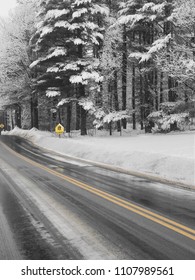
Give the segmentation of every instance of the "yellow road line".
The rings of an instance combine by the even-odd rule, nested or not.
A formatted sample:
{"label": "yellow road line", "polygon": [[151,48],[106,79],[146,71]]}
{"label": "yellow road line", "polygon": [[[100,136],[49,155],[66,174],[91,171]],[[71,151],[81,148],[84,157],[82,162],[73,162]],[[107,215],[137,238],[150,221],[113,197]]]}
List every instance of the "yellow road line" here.
{"label": "yellow road line", "polygon": [[76,180],[70,177],[57,172],[41,164],[37,163],[30,159],[26,158],[26,157],[21,155],[10,148],[3,144],[5,147],[7,149],[18,157],[29,163],[46,171],[50,173],[79,187],[85,190],[105,199],[117,205],[137,214],[150,220],[170,229],[189,238],[193,240],[195,240],[195,230],[162,216],[146,209],[125,200],[117,197],[101,190],[95,188],[86,184]]}

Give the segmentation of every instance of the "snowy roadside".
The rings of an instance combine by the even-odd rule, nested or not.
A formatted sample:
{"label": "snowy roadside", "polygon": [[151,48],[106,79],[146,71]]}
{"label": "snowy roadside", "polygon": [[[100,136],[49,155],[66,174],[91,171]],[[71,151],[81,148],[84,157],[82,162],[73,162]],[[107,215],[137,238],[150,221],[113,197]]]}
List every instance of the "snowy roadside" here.
{"label": "snowy roadside", "polygon": [[195,132],[178,133],[162,135],[158,134],[154,135],[144,135],[146,134],[122,137],[118,136],[107,137],[109,136],[94,137],[90,136],[69,138],[67,137],[59,139],[56,135],[49,132],[39,131],[35,129],[25,130],[16,128],[9,132],[1,132],[5,135],[18,135],[31,141],[35,144],[48,150],[54,151],[62,155],[66,155],[111,165],[130,170],[143,173],[149,175],[157,176],[162,178],[190,185],[195,187]]}

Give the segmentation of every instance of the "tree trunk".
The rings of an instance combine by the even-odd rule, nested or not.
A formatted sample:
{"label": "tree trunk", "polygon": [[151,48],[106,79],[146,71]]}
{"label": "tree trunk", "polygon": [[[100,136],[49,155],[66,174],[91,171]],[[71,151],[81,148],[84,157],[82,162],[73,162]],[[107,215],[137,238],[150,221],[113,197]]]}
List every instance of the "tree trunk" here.
{"label": "tree trunk", "polygon": [[[80,122],[81,134],[82,136],[87,135],[86,123],[86,119],[87,113],[85,109],[81,106],[81,111],[80,118],[81,118]],[[80,83],[78,88],[79,90],[79,96],[80,98],[85,97],[85,87],[84,85]],[[78,58],[83,58],[83,47],[82,45],[78,45]],[[80,37],[80,31],[78,31],[78,37]]]}
{"label": "tree trunk", "polygon": [[135,131],[136,127],[136,122],[135,107],[135,65],[133,62],[132,67],[132,103],[133,115],[132,113],[133,121],[133,128]]}
{"label": "tree trunk", "polygon": [[38,129],[39,125],[38,124],[38,98],[36,93],[32,93],[31,102],[31,128],[35,127],[36,128]]}
{"label": "tree trunk", "polygon": [[14,129],[14,111],[12,107],[11,108],[11,129]]}
{"label": "tree trunk", "polygon": [[[117,71],[115,71],[114,76],[114,94],[113,99],[114,97],[114,106],[116,111],[119,111],[119,107],[118,94],[118,88],[117,90],[118,86],[117,75]],[[120,132],[121,130],[121,123],[119,119],[117,122],[117,131]]]}
{"label": "tree trunk", "polygon": [[15,122],[17,127],[21,128],[21,107],[18,103],[16,106],[15,115]]}
{"label": "tree trunk", "polygon": [[76,130],[80,130],[80,122],[81,108],[79,104],[77,102],[76,105]]}
{"label": "tree trunk", "polygon": [[[141,71],[141,65],[139,66],[140,78],[139,80],[140,84],[140,120],[141,130],[145,129],[144,128],[144,103],[143,88],[143,79]],[[139,44],[141,48],[142,44],[144,44],[143,39],[143,32],[141,31],[139,31]]]}
{"label": "tree trunk", "polygon": [[111,137],[112,135],[112,120],[109,124],[109,133]]}
{"label": "tree trunk", "polygon": [[[113,85],[112,81],[109,81],[108,86],[108,106],[109,112],[112,112],[113,110],[113,96],[114,98],[113,93]],[[110,121],[108,125],[110,135],[112,135],[112,121]]]}
{"label": "tree trunk", "polygon": [[[85,109],[81,106],[81,123],[80,121],[81,134],[82,136],[87,135],[86,123],[86,119],[87,113]],[[85,95],[85,86],[81,84],[79,84],[79,92],[81,97],[84,97]]]}
{"label": "tree trunk", "polygon": [[[173,77],[169,76],[168,77],[168,101],[170,102],[174,102],[176,101],[176,97],[174,87],[175,81]],[[164,31],[165,35],[167,35],[171,33],[172,35],[173,31],[173,26],[172,22],[171,22],[167,20],[164,24]],[[171,14],[170,6],[165,6],[165,14],[167,18],[168,18]],[[169,44],[168,49],[172,47]],[[169,55],[168,56],[169,58]]]}
{"label": "tree trunk", "polygon": [[176,96],[174,86],[175,88],[175,83],[173,78],[169,76],[168,79],[168,90],[169,88],[168,95],[168,101],[171,102],[175,102],[176,100]]}
{"label": "tree trunk", "polygon": [[62,124],[60,123],[62,123],[61,116],[61,112],[59,107],[58,112],[58,123]]}
{"label": "tree trunk", "polygon": [[141,123],[140,121],[141,126],[141,130],[145,129],[144,128],[144,106],[143,91],[143,81],[142,74],[140,74],[140,115]]}
{"label": "tree trunk", "polygon": [[[124,24],[123,29],[123,48],[122,65],[122,110],[126,110],[126,100],[127,82],[127,40],[126,27]],[[122,125],[125,130],[127,126],[127,122],[126,119],[123,119],[122,121]]]}
{"label": "tree trunk", "polygon": [[155,98],[155,108],[158,112],[159,106],[158,91],[158,73],[157,69],[154,69],[154,84]]}
{"label": "tree trunk", "polygon": [[161,72],[160,79],[160,103],[163,103],[163,72]]}
{"label": "tree trunk", "polygon": [[[75,129],[78,130],[80,130],[80,119],[81,111],[81,107],[78,103],[77,101],[76,103],[76,122],[75,127],[76,125]],[[78,86],[76,86],[74,90],[75,90],[75,94],[77,99],[79,99],[79,93]]]}
{"label": "tree trunk", "polygon": [[72,108],[71,103],[68,103],[67,106],[67,111],[66,126],[66,132],[69,133],[70,133],[71,129],[71,115],[72,109],[71,111]]}
{"label": "tree trunk", "polygon": [[150,106],[151,106],[150,102],[150,98],[149,83],[148,73],[147,72],[144,76],[144,119],[145,121],[147,117],[150,113]]}

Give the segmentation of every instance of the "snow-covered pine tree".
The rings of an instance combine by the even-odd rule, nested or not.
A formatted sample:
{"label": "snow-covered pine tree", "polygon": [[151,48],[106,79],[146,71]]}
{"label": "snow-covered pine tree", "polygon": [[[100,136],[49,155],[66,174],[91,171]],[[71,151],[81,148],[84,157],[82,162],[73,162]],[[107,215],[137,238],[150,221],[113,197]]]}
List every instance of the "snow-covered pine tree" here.
{"label": "snow-covered pine tree", "polygon": [[[161,103],[165,97],[163,95],[163,74],[160,69],[159,70],[153,58],[152,51],[155,52],[154,48],[155,42],[164,41],[164,46],[169,44],[172,31],[172,27],[171,23],[168,19],[170,15],[173,8],[173,1],[171,0],[166,1],[160,0],[153,0],[148,3],[144,3],[143,7],[139,11],[144,18],[144,25],[148,27],[148,36],[146,36],[147,45],[144,53],[139,62],[148,61],[148,65],[151,69],[148,79],[150,83],[149,88],[150,89],[152,105],[151,110],[158,110],[160,101]],[[168,97],[169,101],[175,100],[175,93],[173,89],[174,81],[171,77],[167,77]]]}
{"label": "snow-covered pine tree", "polygon": [[161,84],[163,81],[163,73],[158,73],[160,72],[156,64],[153,59],[155,53],[162,49],[166,49],[168,52],[171,48],[170,42],[173,35],[173,26],[170,20],[170,16],[172,12],[173,8],[174,1],[170,0],[168,1],[158,0],[154,0],[147,3],[146,2],[139,11],[144,18],[144,22],[152,27],[152,40],[150,40],[145,52],[145,53],[140,56],[139,60],[140,62],[147,61],[153,62],[154,70],[153,85],[154,85],[152,90],[155,96],[154,101],[154,109],[157,110],[159,106],[158,105],[159,101],[162,102],[164,98],[166,100],[167,97],[169,101],[172,102],[176,100],[176,96],[174,88],[176,84],[174,79],[170,76],[166,77],[167,79],[168,93],[168,97],[163,96],[163,91],[162,87],[159,95],[158,90],[158,83],[161,78]]}
{"label": "snow-covered pine tree", "polygon": [[[157,75],[157,78],[164,76],[163,82],[164,82],[164,94],[162,95],[163,90],[161,86],[157,88],[160,89],[160,97],[158,93],[158,99],[156,102],[160,101],[159,108],[170,105],[172,106],[176,106],[177,102],[186,101],[188,100],[188,95],[186,90],[182,90],[180,84],[183,82],[193,87],[192,77],[193,75],[194,64],[193,43],[191,40],[193,37],[193,32],[191,26],[193,26],[193,19],[188,15],[193,12],[194,1],[186,1],[182,0],[173,1],[155,1],[155,3],[145,4],[140,11],[146,15],[147,18],[153,11],[153,16],[155,31],[154,42],[149,47],[145,57],[149,60],[153,61],[154,65],[160,73],[161,70],[161,75]],[[189,109],[189,105],[188,104],[180,106],[183,108],[183,112],[178,112],[176,116],[171,111],[165,116],[163,110],[163,116],[160,117],[162,111],[159,111],[152,113],[148,119],[158,123],[165,127],[169,124],[168,130],[178,129],[180,123],[184,116],[188,119],[188,115],[187,110]],[[187,28],[185,27],[184,20],[182,25],[182,17],[188,20]],[[140,61],[144,58],[143,57],[139,57]],[[158,110],[158,106],[153,109]],[[190,28],[191,32],[187,32]],[[176,8],[174,9],[174,4]],[[166,85],[165,83],[166,78]]]}
{"label": "snow-covered pine tree", "polygon": [[195,49],[195,22],[195,2],[192,0],[175,0],[175,7],[169,19],[172,23],[173,28],[172,41],[172,46],[167,55],[166,49],[161,49],[157,52],[156,61],[158,65],[166,74],[171,76],[177,81],[178,85],[185,93],[185,101],[189,100],[195,88],[195,65],[194,61]]}
{"label": "snow-covered pine tree", "polygon": [[[72,92],[68,77],[63,70],[66,64],[69,47],[69,39],[71,32],[68,28],[71,15],[71,1],[67,0],[66,1],[58,0],[46,0],[48,1],[41,0],[39,3],[39,9],[38,20],[36,26],[36,31],[34,35],[31,39],[31,43],[34,51],[34,60],[31,65],[31,69],[36,69],[37,78],[36,76],[35,87],[37,92],[43,92],[50,101],[50,115],[52,119],[58,104],[62,98],[69,98]],[[66,103],[67,110],[66,123],[66,131],[70,132],[70,110],[70,103]],[[60,109],[58,109],[58,115],[56,121],[61,121]]]}
{"label": "snow-covered pine tree", "polygon": [[[128,57],[130,53],[134,51],[134,49],[138,47],[137,36],[139,39],[140,30],[140,26],[142,18],[143,17],[140,18],[138,11],[142,6],[142,0],[135,0],[131,1],[130,0],[126,1],[120,2],[119,17],[117,21],[119,25],[123,26],[123,69],[122,74],[123,72],[122,80],[123,102],[123,107],[127,106],[126,105],[125,102],[127,83],[126,77],[127,75],[127,69],[126,71],[128,62],[130,61]],[[132,87],[131,92],[132,96],[131,97],[132,114],[133,126],[134,130],[136,127],[136,113],[135,115],[136,107],[136,86],[135,88],[136,81],[135,77],[136,73],[136,68],[135,70],[136,65],[134,60],[132,60],[131,63],[131,77],[132,75],[131,83]]]}
{"label": "snow-covered pine tree", "polygon": [[[108,16],[109,10],[106,6],[101,4],[101,1],[87,0],[74,0],[71,6],[72,12],[72,17],[70,21],[70,28],[73,32],[72,33],[72,37],[70,40],[73,45],[73,49],[78,50],[70,58],[70,63],[64,68],[67,70],[73,70],[74,74],[70,78],[70,82],[77,87],[77,96],[80,100],[90,96],[92,97],[97,91],[101,82],[102,82],[102,77],[99,70],[99,51],[101,47],[103,39],[104,29],[104,17]],[[82,105],[81,108],[81,135],[87,135],[86,126],[86,111]]]}
{"label": "snow-covered pine tree", "polygon": [[156,57],[156,61],[159,67],[161,67],[164,72],[175,80],[177,84],[177,99],[186,103],[182,108],[183,109],[180,113],[182,117],[182,113],[190,113],[190,116],[194,117],[195,107],[194,95],[195,89],[195,63],[194,61],[195,53],[195,2],[192,0],[175,0],[175,4],[173,12],[169,18],[172,23],[173,28],[172,37],[172,43],[167,56],[167,49],[163,49],[158,52]]}
{"label": "snow-covered pine tree", "polygon": [[[99,62],[98,53],[103,37],[104,28],[103,27],[103,19],[109,12],[107,7],[103,5],[99,5],[97,1],[88,0],[64,1],[49,0],[47,1],[41,1],[40,5],[41,9],[41,20],[38,25],[37,31],[34,37],[36,43],[38,58],[32,63],[31,67],[39,66],[40,73],[37,86],[47,89],[47,96],[51,96],[55,97],[61,95],[63,99],[60,104],[67,103],[67,96],[62,96],[62,88],[65,87],[73,92],[70,82],[77,90],[77,98],[84,98],[89,95],[91,84],[98,84],[103,80],[98,70]],[[81,135],[86,135],[86,111],[81,106]]]}
{"label": "snow-covered pine tree", "polygon": [[[142,122],[153,109],[158,109],[160,98],[160,94],[162,100],[162,84],[160,80],[163,74],[159,73],[153,58],[152,52],[155,52],[154,46],[158,47],[163,40],[164,46],[169,42],[171,29],[171,25],[169,19],[173,5],[173,1],[153,0],[149,1],[139,0],[127,1],[121,4],[120,16],[118,20],[119,24],[125,24],[128,28],[130,36],[129,39],[131,42],[131,48],[130,58],[133,64],[132,71],[136,76],[133,75],[132,86],[132,106],[135,110],[135,104],[134,100],[136,99],[135,92],[140,90],[139,101],[141,107],[140,113]],[[171,86],[169,84],[170,91],[170,96],[173,95]],[[139,76],[140,81],[136,83]],[[136,89],[136,84],[140,87]]]}
{"label": "snow-covered pine tree", "polygon": [[[124,109],[123,105],[119,104],[120,102],[120,95],[119,97],[120,92],[118,84],[119,84],[121,77],[121,72],[122,56],[123,52],[122,47],[123,47],[122,36],[122,28],[119,26],[112,26],[116,22],[117,16],[118,6],[116,1],[107,1],[110,9],[110,14],[108,18],[107,16],[106,22],[105,33],[102,51],[100,60],[102,61],[100,65],[102,73],[104,77],[104,81],[102,85],[102,97],[100,101],[103,107],[104,112],[109,115],[112,113],[113,116],[115,111],[117,115],[120,110],[121,106],[123,111]],[[117,122],[117,130],[120,131],[121,129],[121,122],[119,119]],[[111,134],[112,123],[109,124],[110,130]],[[123,119],[125,124],[127,122]]]}

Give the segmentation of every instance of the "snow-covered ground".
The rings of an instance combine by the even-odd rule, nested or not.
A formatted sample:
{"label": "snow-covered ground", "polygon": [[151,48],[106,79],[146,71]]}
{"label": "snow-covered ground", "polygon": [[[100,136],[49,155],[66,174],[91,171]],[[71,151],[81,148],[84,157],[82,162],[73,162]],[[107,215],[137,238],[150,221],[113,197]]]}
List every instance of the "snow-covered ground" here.
{"label": "snow-covered ground", "polygon": [[27,130],[23,130],[16,128],[10,132],[4,132],[1,134],[18,135],[27,139],[39,146],[58,153],[103,163],[120,167],[129,170],[136,171],[187,184],[195,186],[195,132],[191,132],[167,134],[148,134],[116,136],[88,136],[64,137],[60,138],[53,133],[41,131],[35,129]]}

